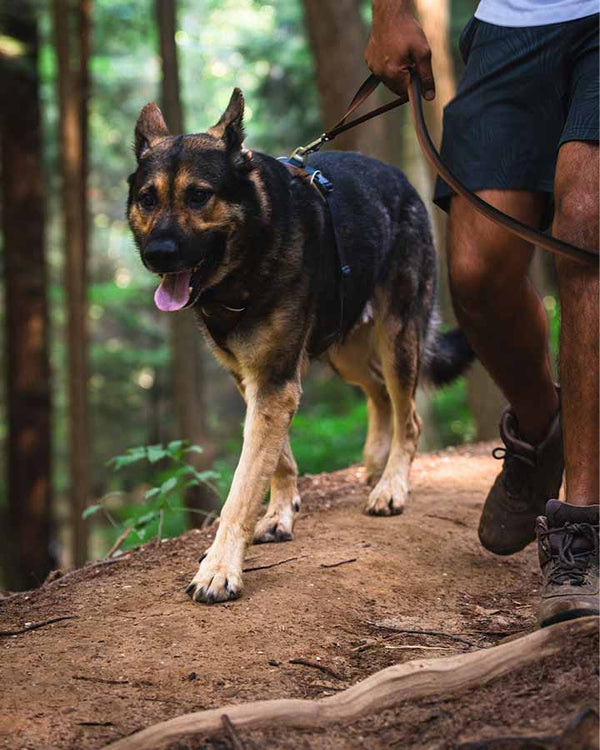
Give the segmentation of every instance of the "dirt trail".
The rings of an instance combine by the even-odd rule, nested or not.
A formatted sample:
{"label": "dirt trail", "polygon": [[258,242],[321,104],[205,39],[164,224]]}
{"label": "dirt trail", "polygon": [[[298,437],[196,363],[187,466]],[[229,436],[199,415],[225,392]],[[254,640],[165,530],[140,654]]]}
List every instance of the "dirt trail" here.
{"label": "dirt trail", "polygon": [[[413,494],[404,515],[391,518],[368,517],[360,513],[367,496],[362,467],[302,480],[303,507],[292,543],[255,546],[248,551],[246,567],[257,567],[295,557],[279,566],[246,572],[243,599],[211,607],[191,603],[183,591],[213,533],[209,530],[144,547],[118,563],[96,568],[90,566],[35,592],[0,601],[0,631],[61,616],[76,617],[25,634],[0,638],[0,747],[13,750],[96,749],[143,727],[191,711],[261,698],[318,697],[338,691],[392,663],[464,652],[469,646],[455,640],[429,635],[393,634],[385,625],[455,634],[484,648],[535,627],[533,605],[539,580],[534,546],[511,558],[498,558],[480,549],[475,533],[482,501],[497,468],[486,445],[473,448],[418,457],[413,470]],[[243,737],[245,748],[403,748],[431,750],[459,747],[464,742],[500,736],[557,733],[582,707],[597,704],[597,656],[593,643],[565,644],[564,657],[445,700],[411,702],[351,724],[324,731],[251,732]],[[232,744],[224,737],[177,744],[178,748],[229,748]],[[290,663],[300,658],[322,667]]]}

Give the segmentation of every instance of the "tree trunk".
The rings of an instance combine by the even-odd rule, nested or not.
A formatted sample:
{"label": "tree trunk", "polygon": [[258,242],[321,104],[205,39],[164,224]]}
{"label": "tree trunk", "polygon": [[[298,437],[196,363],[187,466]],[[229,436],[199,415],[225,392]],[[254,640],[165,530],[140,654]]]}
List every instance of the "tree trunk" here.
{"label": "tree trunk", "polygon": [[[355,0],[303,0],[305,22],[310,45],[314,56],[322,116],[325,127],[331,127],[341,118],[354,95],[368,73],[364,60],[364,51],[367,39],[367,32],[360,14],[360,4]],[[386,161],[393,161],[393,146],[386,133],[386,117],[379,117],[340,135],[335,141],[335,147],[344,150],[361,152]],[[368,101],[374,108],[379,102],[379,92]]]}
{"label": "tree trunk", "polygon": [[[449,47],[449,33],[450,5],[449,0],[415,0],[415,6],[432,51],[432,63],[436,86],[436,98],[427,108],[429,128],[434,142],[439,146],[442,134],[443,110],[446,105],[454,96],[456,86],[451,54]],[[476,428],[476,437],[480,440],[497,438],[499,415],[505,403],[505,399],[484,368],[478,363],[471,368],[467,377],[469,405]],[[437,247],[440,249],[438,267],[439,272],[438,297],[443,320],[449,324],[455,324],[447,276],[447,257],[445,252],[447,237],[447,216],[440,209],[434,208],[433,213]],[[435,173],[431,168],[432,187],[435,179]]]}
{"label": "tree trunk", "polygon": [[[85,562],[87,555],[87,530],[82,515],[90,496],[90,458],[88,404],[87,262],[88,249],[87,234],[87,128],[88,66],[91,0],[77,0],[76,4],[65,0],[53,0],[53,15],[58,74],[59,121],[64,223],[64,239],[66,254],[65,274],[67,297],[67,343],[69,362],[69,442],[71,519],[73,535],[72,546],[73,563],[78,566]],[[74,44],[71,27],[79,29],[79,45]]]}
{"label": "tree trunk", "polygon": [[[190,458],[199,470],[207,468],[213,463],[214,451],[207,437],[203,391],[204,373],[201,337],[190,311],[171,316],[172,347],[173,396],[178,436],[204,448],[204,455],[190,454]],[[172,132],[179,134],[184,132],[183,111],[181,102],[177,50],[175,42],[176,20],[176,0],[156,0],[156,16],[159,34],[162,69],[161,102],[167,124]],[[189,490],[186,503],[194,510],[215,511],[219,502],[216,495],[207,485]],[[192,526],[199,526],[203,519],[197,513],[191,513],[189,520]]]}
{"label": "tree trunk", "polygon": [[6,552],[6,585],[13,590],[39,585],[54,566],[50,551],[51,519],[51,396],[48,351],[48,323],[44,242],[44,183],[42,167],[40,102],[38,67],[39,40],[33,1],[6,6],[3,12],[3,33],[23,44],[23,52],[14,59],[0,60],[0,90],[3,103],[0,139],[3,244],[4,248],[6,316],[5,320],[8,436],[8,530],[2,547]]}

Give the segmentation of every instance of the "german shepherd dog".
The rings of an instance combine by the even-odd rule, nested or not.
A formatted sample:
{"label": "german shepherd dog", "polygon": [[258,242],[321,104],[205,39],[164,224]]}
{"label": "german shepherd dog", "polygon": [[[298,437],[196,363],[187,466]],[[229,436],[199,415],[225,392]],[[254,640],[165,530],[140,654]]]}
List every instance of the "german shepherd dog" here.
{"label": "german shepherd dog", "polygon": [[[371,490],[365,512],[385,516],[402,513],[409,491],[409,473],[422,426],[413,401],[420,372],[436,386],[450,381],[464,371],[473,356],[460,331],[439,334],[435,306],[435,253],[426,208],[401,171],[356,153],[330,152],[312,156],[309,162],[333,183],[336,196],[335,229],[352,272],[342,279],[328,203],[309,181],[291,173],[280,160],[247,150],[243,144],[243,95],[237,88],[219,122],[203,134],[170,136],[159,108],[154,103],[143,107],[135,128],[136,171],[129,177],[128,220],[145,267],[162,278],[154,297],[157,307],[168,312],[192,307],[200,329],[215,356],[231,373],[247,406],[242,451],[215,538],[186,591],[195,602],[217,603],[238,597],[242,589],[242,564],[248,543],[289,541],[300,503],[297,486],[297,469],[287,434],[301,397],[301,379],[312,357],[323,356],[345,380],[361,387],[367,396],[369,423],[364,455]],[[270,501],[264,517],[257,522],[260,505],[270,483]]]}

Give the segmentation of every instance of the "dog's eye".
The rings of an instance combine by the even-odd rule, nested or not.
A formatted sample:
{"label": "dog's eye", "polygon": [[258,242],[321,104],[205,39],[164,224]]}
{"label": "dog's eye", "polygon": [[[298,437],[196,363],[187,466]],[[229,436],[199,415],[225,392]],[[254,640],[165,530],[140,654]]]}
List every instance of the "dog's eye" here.
{"label": "dog's eye", "polygon": [[138,202],[142,208],[148,211],[153,210],[156,206],[157,201],[156,197],[152,191],[148,191],[139,195]]}
{"label": "dog's eye", "polygon": [[208,201],[212,197],[213,193],[207,189],[194,188],[189,190],[186,195],[186,202],[189,207],[195,210],[201,209]]}

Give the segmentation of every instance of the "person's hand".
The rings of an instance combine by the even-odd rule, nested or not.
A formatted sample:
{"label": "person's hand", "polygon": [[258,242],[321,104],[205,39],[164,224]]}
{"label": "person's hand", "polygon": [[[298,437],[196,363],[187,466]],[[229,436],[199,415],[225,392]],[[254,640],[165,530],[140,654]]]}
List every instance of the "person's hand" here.
{"label": "person's hand", "polygon": [[412,68],[420,78],[423,96],[427,101],[435,98],[435,85],[431,65],[431,49],[422,29],[409,10],[407,4],[401,0],[373,0],[373,19],[371,31],[365,53],[365,60],[372,73],[376,76],[390,89],[400,95],[406,94]]}

